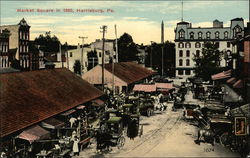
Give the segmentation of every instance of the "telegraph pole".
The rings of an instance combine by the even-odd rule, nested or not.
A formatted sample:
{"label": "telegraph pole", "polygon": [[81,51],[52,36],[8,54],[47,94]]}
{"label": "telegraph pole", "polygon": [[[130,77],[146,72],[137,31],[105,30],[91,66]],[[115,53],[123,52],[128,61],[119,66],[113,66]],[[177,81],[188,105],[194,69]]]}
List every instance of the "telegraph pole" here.
{"label": "telegraph pole", "polygon": [[164,65],[164,61],[163,63],[164,55],[163,57],[164,51],[164,24],[162,20],[161,29],[161,33],[162,33],[161,37],[162,47],[162,78],[164,73],[164,67],[163,69]]}
{"label": "telegraph pole", "polygon": [[82,43],[81,56],[81,65],[80,72],[82,76],[83,73],[83,49],[84,43],[84,39],[87,39],[88,37],[79,36],[80,39],[82,39]]}
{"label": "telegraph pole", "polygon": [[104,49],[105,41],[105,33],[107,30],[107,26],[103,25],[100,29],[102,30],[99,32],[103,33],[103,38],[102,39],[103,43],[102,48],[102,90],[104,93],[104,59],[105,53]]}

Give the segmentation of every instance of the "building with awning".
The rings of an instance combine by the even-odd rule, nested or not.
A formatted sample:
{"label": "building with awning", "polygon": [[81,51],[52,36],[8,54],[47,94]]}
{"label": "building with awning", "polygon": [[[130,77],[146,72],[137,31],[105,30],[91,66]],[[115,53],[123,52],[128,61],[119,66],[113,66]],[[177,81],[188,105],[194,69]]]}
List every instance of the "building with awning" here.
{"label": "building with awning", "polygon": [[232,70],[226,70],[228,71],[224,71],[217,74],[212,75],[211,78],[213,80],[218,80],[223,79],[230,78],[232,74]]}
{"label": "building with awning", "polygon": [[55,116],[75,108],[80,105],[91,101],[98,98],[104,94],[92,85],[87,82],[70,71],[66,69],[48,69],[46,70],[41,70],[25,72],[18,72],[3,74],[0,75],[1,90],[0,91],[0,109],[1,113],[0,118],[1,122],[0,131],[0,138],[8,138],[16,135],[32,126],[40,123],[44,121],[44,123],[57,127],[55,120],[47,120],[54,116]]}
{"label": "building with awning", "polygon": [[[154,73],[154,72],[134,62],[121,62],[119,63],[114,63],[114,71],[112,68],[112,64],[105,64],[104,69],[104,85],[110,89],[112,89],[113,82],[114,83],[115,93],[119,93],[123,91],[131,91],[135,83],[143,83],[146,79],[151,77]],[[98,65],[94,67],[94,68],[87,72],[83,74],[82,78],[86,80],[90,83],[96,85],[101,85],[102,83],[102,65]]]}

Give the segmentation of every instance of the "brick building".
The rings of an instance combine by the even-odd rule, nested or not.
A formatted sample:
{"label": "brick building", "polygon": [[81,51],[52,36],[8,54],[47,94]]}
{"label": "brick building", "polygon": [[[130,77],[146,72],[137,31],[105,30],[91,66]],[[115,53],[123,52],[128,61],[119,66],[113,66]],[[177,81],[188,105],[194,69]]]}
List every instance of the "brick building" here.
{"label": "brick building", "polygon": [[10,31],[6,29],[2,30],[0,30],[0,68],[8,68],[10,65],[9,59],[10,55],[9,50],[9,41]]}
{"label": "brick building", "polygon": [[8,29],[10,31],[9,42],[9,49],[16,49],[16,51],[14,55],[13,53],[14,58],[19,61],[21,69],[24,70],[30,70],[31,57],[30,54],[29,49],[30,31],[30,27],[27,23],[24,18],[17,24],[15,25],[6,25],[0,26],[0,30]]}

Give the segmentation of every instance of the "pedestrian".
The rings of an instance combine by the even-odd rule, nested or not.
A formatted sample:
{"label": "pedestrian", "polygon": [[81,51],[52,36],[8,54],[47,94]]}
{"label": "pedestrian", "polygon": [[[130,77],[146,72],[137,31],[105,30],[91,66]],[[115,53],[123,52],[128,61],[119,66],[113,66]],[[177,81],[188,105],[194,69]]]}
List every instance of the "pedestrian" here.
{"label": "pedestrian", "polygon": [[71,117],[69,121],[70,123],[70,127],[72,128],[77,119],[73,117]]}
{"label": "pedestrian", "polygon": [[77,136],[75,136],[73,142],[73,150],[74,156],[79,156],[79,145],[78,147],[79,140]]}

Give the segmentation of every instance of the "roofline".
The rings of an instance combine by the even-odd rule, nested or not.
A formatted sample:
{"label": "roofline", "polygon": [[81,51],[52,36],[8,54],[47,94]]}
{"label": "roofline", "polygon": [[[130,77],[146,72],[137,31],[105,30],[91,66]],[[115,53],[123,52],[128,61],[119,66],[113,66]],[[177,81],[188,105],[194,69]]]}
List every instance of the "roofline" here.
{"label": "roofline", "polygon": [[193,27],[191,28],[186,28],[189,29],[230,29],[232,27]]}

